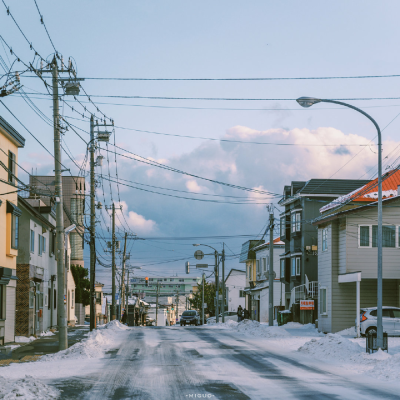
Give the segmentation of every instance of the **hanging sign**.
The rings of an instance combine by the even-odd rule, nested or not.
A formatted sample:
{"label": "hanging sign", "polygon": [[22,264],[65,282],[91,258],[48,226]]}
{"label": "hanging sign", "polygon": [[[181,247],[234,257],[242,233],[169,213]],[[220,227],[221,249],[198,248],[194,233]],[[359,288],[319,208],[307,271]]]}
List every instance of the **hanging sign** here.
{"label": "hanging sign", "polygon": [[314,310],[314,300],[300,300],[300,310]]}

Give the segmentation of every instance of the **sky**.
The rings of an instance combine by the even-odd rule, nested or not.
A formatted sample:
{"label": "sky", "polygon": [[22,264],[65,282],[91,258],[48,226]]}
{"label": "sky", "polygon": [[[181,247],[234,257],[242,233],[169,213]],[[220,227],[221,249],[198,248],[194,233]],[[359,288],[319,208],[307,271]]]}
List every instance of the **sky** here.
{"label": "sky", "polygon": [[[276,205],[275,216],[279,214],[278,198],[290,181],[317,178],[375,178],[377,170],[376,130],[367,118],[349,109],[323,103],[304,110],[293,100],[301,96],[343,99],[371,114],[383,131],[384,169],[398,165],[399,152],[400,101],[397,88],[400,78],[221,81],[151,81],[97,80],[88,78],[278,78],[363,76],[397,74],[400,57],[398,50],[400,5],[398,1],[337,1],[333,2],[307,1],[191,1],[182,1],[56,2],[36,0],[55,48],[66,59],[73,57],[78,76],[87,79],[81,84],[102,112],[115,121],[116,128],[107,152],[104,144],[99,152],[105,157],[97,190],[98,200],[107,205],[124,206],[116,222],[119,239],[126,231],[136,234],[137,240],[129,239],[130,265],[142,267],[134,275],[184,275],[186,259],[193,264],[190,275],[197,276],[192,244],[198,242],[222,249],[224,241],[227,257],[226,270],[245,267],[237,259],[242,243],[251,237],[260,238],[266,227],[268,218],[267,202]],[[50,60],[54,51],[33,0],[21,2],[4,0],[27,39],[26,41],[4,6],[0,4],[0,34],[13,51],[13,55],[1,40],[0,54],[7,66],[15,60],[15,54],[26,63],[33,62],[34,54],[28,43],[44,58]],[[51,175],[55,161],[35,140],[20,122],[53,154],[53,130],[27,104],[18,93],[1,99],[19,121],[0,103],[0,114],[26,138],[26,145],[19,153],[19,163],[29,172]],[[80,105],[71,97],[63,97],[74,110],[61,101],[60,111],[88,142],[89,121],[83,107],[100,115],[81,90]],[[44,115],[52,119],[52,103],[41,80],[29,72],[21,75],[23,90]],[[110,218],[105,208],[97,217],[99,258],[108,266],[111,257],[103,251],[110,236]],[[86,145],[70,128],[63,137],[64,146],[76,163],[82,166],[86,153]],[[180,174],[133,160],[132,153],[197,176]],[[199,100],[153,99],[100,96],[119,96],[257,99],[265,100]],[[111,269],[98,266],[96,278],[110,287]],[[200,177],[274,194],[259,194],[213,183]],[[64,153],[63,162],[75,176],[80,171]],[[221,140],[289,144],[284,146],[219,141]],[[16,61],[11,70],[24,71],[23,63]],[[28,183],[28,174],[19,170],[20,178]],[[106,180],[109,175],[114,182],[118,171],[119,186]],[[89,252],[85,247],[85,263],[89,265]],[[204,262],[214,263],[212,257],[205,257]],[[215,140],[188,138],[178,136],[210,138]]]}

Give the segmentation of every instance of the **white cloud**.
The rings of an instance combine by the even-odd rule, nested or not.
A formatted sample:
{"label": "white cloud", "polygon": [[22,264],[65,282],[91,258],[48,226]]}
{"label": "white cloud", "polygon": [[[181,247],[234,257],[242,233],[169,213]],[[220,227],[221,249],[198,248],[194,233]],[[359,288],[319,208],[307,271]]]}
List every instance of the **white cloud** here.
{"label": "white cloud", "polygon": [[[157,223],[151,219],[147,219],[142,215],[139,214],[134,211],[128,211],[128,206],[125,201],[121,201],[122,213],[124,213],[125,219],[121,216],[116,219],[116,225],[122,228],[126,228],[125,220],[130,228],[133,232],[139,235],[154,233],[157,229]],[[115,203],[115,208],[119,207],[119,203]],[[121,211],[116,212],[121,215]]]}
{"label": "white cloud", "polygon": [[202,191],[202,189],[197,183],[195,180],[189,180],[186,182],[186,186],[189,191],[194,192],[198,192],[198,193]]}

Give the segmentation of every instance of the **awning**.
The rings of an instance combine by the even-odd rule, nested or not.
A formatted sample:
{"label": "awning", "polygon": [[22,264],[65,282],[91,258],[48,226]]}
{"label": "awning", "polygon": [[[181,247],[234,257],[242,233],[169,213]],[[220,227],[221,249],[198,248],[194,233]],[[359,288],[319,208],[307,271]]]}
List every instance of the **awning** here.
{"label": "awning", "polygon": [[19,217],[22,215],[22,211],[15,205],[7,200],[7,204],[6,211],[7,213],[11,213]]}
{"label": "awning", "polygon": [[338,283],[361,282],[361,271],[358,272],[354,272],[343,274],[339,274],[338,277]]}

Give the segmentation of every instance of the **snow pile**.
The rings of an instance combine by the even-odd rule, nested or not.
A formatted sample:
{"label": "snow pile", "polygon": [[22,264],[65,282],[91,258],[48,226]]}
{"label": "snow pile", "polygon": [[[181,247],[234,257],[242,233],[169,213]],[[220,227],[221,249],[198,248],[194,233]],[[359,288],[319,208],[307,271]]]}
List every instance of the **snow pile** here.
{"label": "snow pile", "polygon": [[19,399],[21,398],[31,400],[38,400],[57,399],[60,395],[60,391],[39,381],[37,378],[33,378],[32,376],[26,375],[25,378],[10,382],[9,380],[5,379],[0,376],[0,399],[10,400],[15,399]]}
{"label": "snow pile", "polygon": [[52,336],[56,334],[50,331],[46,331],[48,332],[43,332],[39,335],[42,337]]}
{"label": "snow pile", "polygon": [[336,333],[339,335],[342,336],[347,336],[356,337],[356,329],[355,327],[352,327],[345,329]]}
{"label": "snow pile", "polygon": [[30,343],[32,341],[36,340],[36,338],[32,336],[28,337],[30,338],[23,336],[15,336],[15,342],[18,343]]}
{"label": "snow pile", "polygon": [[103,357],[106,351],[120,342],[118,333],[130,329],[118,321],[114,320],[107,324],[98,327],[98,329],[94,330],[88,334],[87,338],[75,344],[66,350],[60,351],[58,353],[46,355],[41,358],[41,361],[49,361],[67,359],[79,359],[98,358]]}
{"label": "snow pile", "polygon": [[306,353],[314,356],[319,359],[328,359],[345,360],[354,359],[360,356],[365,350],[355,343],[337,334],[328,334],[320,339],[313,339],[302,346],[298,349],[299,352]]}
{"label": "snow pile", "polygon": [[268,338],[273,338],[286,337],[290,335],[286,330],[280,327],[276,326],[271,326],[264,324],[260,324],[259,322],[251,320],[244,320],[238,323],[232,320],[229,320],[223,324],[218,324],[218,327],[222,327],[228,329],[250,336],[256,336]]}

